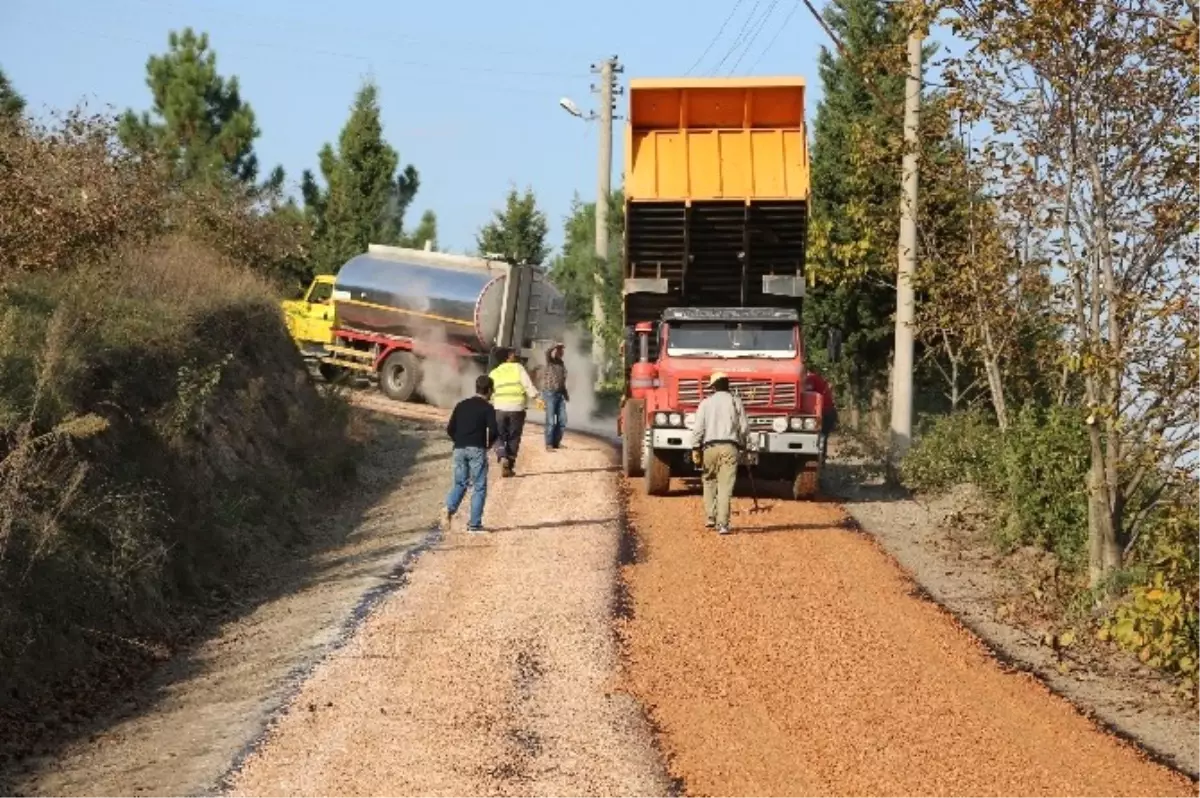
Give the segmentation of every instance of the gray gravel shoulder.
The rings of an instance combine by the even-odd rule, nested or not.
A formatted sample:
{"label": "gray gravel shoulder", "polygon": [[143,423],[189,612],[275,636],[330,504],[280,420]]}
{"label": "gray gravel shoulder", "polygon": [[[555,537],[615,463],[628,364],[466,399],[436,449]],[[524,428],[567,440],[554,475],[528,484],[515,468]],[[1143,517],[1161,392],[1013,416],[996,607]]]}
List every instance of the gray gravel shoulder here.
{"label": "gray gravel shoulder", "polygon": [[1059,656],[1029,630],[1000,620],[996,609],[1010,587],[991,547],[958,529],[964,511],[969,514],[971,497],[961,492],[925,504],[902,492],[888,489],[859,459],[832,455],[828,490],[844,502],[845,511],[906,570],[919,586],[1017,668],[1028,670],[1080,709],[1195,780],[1200,772],[1200,749],[1197,745],[1198,725],[1195,712],[1156,699],[1157,681],[1132,674],[1078,666],[1061,673]]}
{"label": "gray gravel shoulder", "polygon": [[421,560],[406,588],[381,604],[347,646],[325,661],[303,687],[262,745],[233,779],[232,793],[307,795],[355,794],[494,795],[664,794],[669,786],[654,749],[652,734],[633,699],[618,689],[618,653],[611,626],[619,535],[618,501],[611,448],[569,434],[563,450],[545,453],[533,428],[527,436],[516,479],[501,479],[493,467],[485,522],[492,534],[480,537],[465,535],[460,525]]}
{"label": "gray gravel shoulder", "polygon": [[345,637],[365,599],[395,583],[394,568],[427,537],[442,497],[450,447],[441,429],[426,423],[378,417],[370,422],[374,442],[362,467],[355,497],[313,531],[314,547],[321,552],[301,562],[281,564],[273,590],[279,597],[261,604],[245,617],[225,625],[214,637],[165,665],[142,695],[130,696],[122,713],[98,720],[90,738],[45,761],[30,763],[28,771],[14,785],[20,794],[73,795],[183,795],[213,792],[242,749],[265,730],[267,721],[311,668]]}

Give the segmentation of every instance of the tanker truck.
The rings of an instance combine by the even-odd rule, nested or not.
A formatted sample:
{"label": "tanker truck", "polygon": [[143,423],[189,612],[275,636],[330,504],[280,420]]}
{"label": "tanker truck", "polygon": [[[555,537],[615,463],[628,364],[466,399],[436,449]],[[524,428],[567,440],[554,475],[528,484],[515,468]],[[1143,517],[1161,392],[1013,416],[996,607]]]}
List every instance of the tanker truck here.
{"label": "tanker truck", "polygon": [[432,358],[460,367],[471,361],[487,369],[496,347],[517,348],[523,358],[540,360],[555,341],[561,341],[566,325],[565,300],[539,267],[511,264],[498,260],[371,244],[367,252],[348,260],[335,275],[316,276],[303,298],[282,303],[288,327],[303,356],[331,381],[352,372],[376,381],[385,395],[404,402],[420,393],[423,367]]}
{"label": "tanker truck", "polygon": [[647,494],[664,495],[672,476],[695,476],[690,459],[690,428],[712,371],[723,371],[747,410],[750,432],[742,462],[761,478],[786,482],[795,500],[814,496],[823,462],[821,394],[806,390],[806,361],[800,319],[806,285],[804,272],[810,178],[805,123],[805,81],[798,77],[631,79],[624,151],[625,224],[624,303],[626,389],[618,421],[624,474],[643,477]]}

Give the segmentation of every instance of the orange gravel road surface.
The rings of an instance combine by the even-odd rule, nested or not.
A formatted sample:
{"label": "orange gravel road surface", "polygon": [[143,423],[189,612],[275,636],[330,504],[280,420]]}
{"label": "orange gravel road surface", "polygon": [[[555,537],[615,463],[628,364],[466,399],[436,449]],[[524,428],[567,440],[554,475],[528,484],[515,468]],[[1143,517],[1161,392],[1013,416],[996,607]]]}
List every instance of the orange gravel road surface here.
{"label": "orange gravel road surface", "polygon": [[906,576],[867,536],[842,528],[843,514],[836,504],[768,500],[769,512],[749,516],[750,499],[735,499],[735,533],[726,539],[705,532],[699,496],[645,497],[639,481],[629,481],[629,515],[639,541],[639,561],[624,568],[633,614],[624,622],[630,686],[659,727],[673,777],[682,778],[690,795],[1197,795],[1192,781],[1143,758],[1137,751],[1104,732],[1028,676],[1003,671],[974,637],[936,606],[915,596]]}
{"label": "orange gravel road surface", "polygon": [[407,586],[381,604],[346,645],[316,670],[266,739],[232,780],[236,795],[494,795],[661,794],[667,787],[649,729],[633,699],[619,691],[617,648],[611,625],[619,537],[618,496],[610,447],[569,436],[560,452],[544,452],[539,428],[528,428],[517,478],[502,480],[494,467],[484,524],[494,531],[483,537],[466,536],[461,517],[445,541],[419,559]]}

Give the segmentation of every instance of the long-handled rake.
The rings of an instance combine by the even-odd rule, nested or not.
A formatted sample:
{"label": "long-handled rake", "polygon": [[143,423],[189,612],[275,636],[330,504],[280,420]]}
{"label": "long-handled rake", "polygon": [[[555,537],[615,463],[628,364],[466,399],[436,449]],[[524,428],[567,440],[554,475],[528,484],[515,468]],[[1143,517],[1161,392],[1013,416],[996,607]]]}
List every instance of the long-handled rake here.
{"label": "long-handled rake", "polygon": [[756,482],[754,474],[754,466],[750,465],[747,469],[752,491],[752,499],[753,503],[750,512],[751,515],[766,512],[769,508],[760,506],[758,500],[758,494]]}

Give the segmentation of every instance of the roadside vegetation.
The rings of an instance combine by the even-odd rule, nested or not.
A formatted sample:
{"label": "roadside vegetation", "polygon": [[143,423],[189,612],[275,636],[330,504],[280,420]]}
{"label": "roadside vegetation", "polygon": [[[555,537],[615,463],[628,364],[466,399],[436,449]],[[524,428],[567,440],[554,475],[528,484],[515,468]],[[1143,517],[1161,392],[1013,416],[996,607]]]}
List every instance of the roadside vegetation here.
{"label": "roadside vegetation", "polygon": [[954,32],[964,56],[927,50],[930,82],[922,114],[917,441],[900,468],[903,483],[920,492],[941,492],[968,483],[984,498],[990,535],[1002,552],[1045,551],[1057,589],[1024,598],[1059,630],[1046,643],[1070,648],[1085,642],[1127,650],[1146,666],[1177,675],[1180,690],[1195,697],[1198,635],[1197,464],[1198,309],[1194,289],[1196,261],[1197,24],[1195,7],[1182,2],[1030,3],[1014,0],[938,4],[937,17],[906,18],[901,5],[868,0],[833,0],[825,15],[845,51],[821,56],[823,98],[815,124],[811,261],[819,282],[806,307],[810,349],[818,358],[828,327],[845,330],[846,359],[832,368],[847,424],[885,447],[890,378],[906,38],[910,25],[937,22]]}
{"label": "roadside vegetation", "polygon": [[[284,327],[278,303],[281,288],[305,261],[308,232],[305,220],[279,203],[271,187],[253,183],[244,147],[228,147],[219,114],[203,138],[187,143],[165,131],[131,139],[129,122],[76,111],[37,124],[22,117],[19,96],[5,84],[4,118],[0,125],[0,670],[5,676],[0,701],[1,759],[74,722],[112,688],[137,683],[148,665],[167,656],[215,617],[236,608],[241,597],[306,538],[313,513],[353,479],[355,451],[347,405],[337,396],[321,392],[307,374]],[[237,173],[216,152],[239,152]]]}

